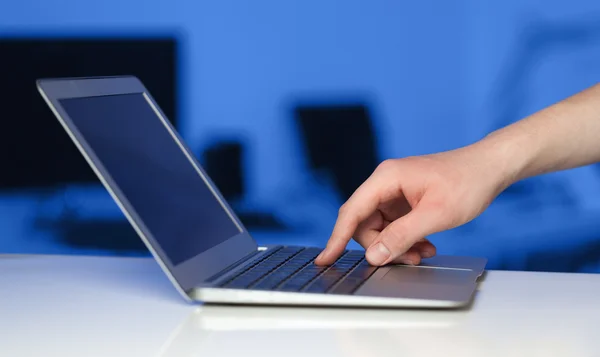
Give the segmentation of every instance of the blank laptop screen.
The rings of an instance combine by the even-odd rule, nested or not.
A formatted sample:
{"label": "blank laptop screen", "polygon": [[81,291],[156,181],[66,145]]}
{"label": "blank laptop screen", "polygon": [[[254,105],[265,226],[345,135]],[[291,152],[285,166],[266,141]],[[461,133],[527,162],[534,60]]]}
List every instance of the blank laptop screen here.
{"label": "blank laptop screen", "polygon": [[85,141],[93,151],[121,192],[174,266],[181,263],[241,233],[241,229],[223,207],[209,186],[199,174],[142,93],[119,95],[63,99],[60,103]]}

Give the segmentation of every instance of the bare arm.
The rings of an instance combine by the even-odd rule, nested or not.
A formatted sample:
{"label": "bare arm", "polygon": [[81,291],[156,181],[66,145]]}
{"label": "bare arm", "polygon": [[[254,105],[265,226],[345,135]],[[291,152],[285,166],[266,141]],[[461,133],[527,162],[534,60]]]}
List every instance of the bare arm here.
{"label": "bare arm", "polygon": [[473,146],[484,151],[498,152],[497,156],[504,160],[506,166],[510,166],[510,174],[506,178],[508,184],[522,179],[541,174],[582,166],[600,161],[600,84],[596,85],[513,124],[495,132]]}
{"label": "bare arm", "polygon": [[536,175],[577,167],[600,161],[600,84],[590,88],[507,127],[494,132],[474,144],[450,151],[437,154],[386,161],[371,175],[341,208],[333,232],[325,250],[317,259],[316,264],[330,264],[341,254],[349,240],[353,238],[367,250],[367,260],[374,265],[382,265],[394,262],[417,265],[421,259],[435,255],[435,248],[425,236],[467,223],[482,213],[501,191],[516,181]]}

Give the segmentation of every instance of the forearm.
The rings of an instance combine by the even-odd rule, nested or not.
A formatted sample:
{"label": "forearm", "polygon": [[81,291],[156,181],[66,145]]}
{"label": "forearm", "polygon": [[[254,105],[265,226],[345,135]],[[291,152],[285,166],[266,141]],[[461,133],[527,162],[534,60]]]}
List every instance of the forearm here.
{"label": "forearm", "polygon": [[600,83],[590,88],[534,114],[520,121],[492,133],[475,145],[476,149],[486,153],[502,176],[502,188],[522,179],[537,175],[586,165],[600,161]]}

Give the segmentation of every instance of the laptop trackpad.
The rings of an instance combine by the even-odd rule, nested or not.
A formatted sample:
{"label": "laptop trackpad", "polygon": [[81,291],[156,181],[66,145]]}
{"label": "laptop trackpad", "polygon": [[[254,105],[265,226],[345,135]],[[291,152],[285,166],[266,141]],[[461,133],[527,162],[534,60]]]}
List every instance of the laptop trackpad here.
{"label": "laptop trackpad", "polygon": [[465,295],[470,295],[478,274],[469,269],[445,268],[441,268],[426,266],[410,266],[398,265],[380,269],[356,294],[361,295],[411,298],[418,299],[427,299],[460,300],[465,298]]}
{"label": "laptop trackpad", "polygon": [[387,284],[415,284],[424,285],[422,284],[450,285],[463,284],[467,282],[472,281],[473,273],[471,270],[456,269],[450,268],[436,268],[416,266],[392,266],[389,270],[381,279]]}

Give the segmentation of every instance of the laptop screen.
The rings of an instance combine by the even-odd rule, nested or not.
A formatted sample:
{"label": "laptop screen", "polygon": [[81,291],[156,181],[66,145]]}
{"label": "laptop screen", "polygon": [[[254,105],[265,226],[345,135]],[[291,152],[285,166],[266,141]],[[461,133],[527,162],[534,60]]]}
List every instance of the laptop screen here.
{"label": "laptop screen", "polygon": [[208,184],[198,172],[144,96],[140,93],[119,95],[62,99],[60,103],[81,135],[95,154],[124,196],[172,264],[177,265],[241,233],[241,229],[225,209]]}

